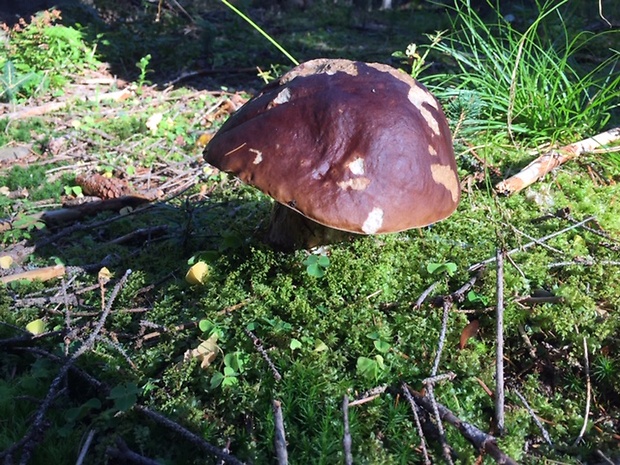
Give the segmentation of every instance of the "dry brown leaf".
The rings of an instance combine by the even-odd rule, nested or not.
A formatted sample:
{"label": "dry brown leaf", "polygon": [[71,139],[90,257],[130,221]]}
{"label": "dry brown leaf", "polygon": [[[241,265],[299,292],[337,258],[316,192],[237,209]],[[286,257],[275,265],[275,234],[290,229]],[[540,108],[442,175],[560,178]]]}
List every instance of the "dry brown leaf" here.
{"label": "dry brown leaf", "polygon": [[473,320],[468,324],[466,325],[461,334],[459,346],[461,350],[465,348],[469,339],[473,337],[477,334],[479,327],[479,320]]}

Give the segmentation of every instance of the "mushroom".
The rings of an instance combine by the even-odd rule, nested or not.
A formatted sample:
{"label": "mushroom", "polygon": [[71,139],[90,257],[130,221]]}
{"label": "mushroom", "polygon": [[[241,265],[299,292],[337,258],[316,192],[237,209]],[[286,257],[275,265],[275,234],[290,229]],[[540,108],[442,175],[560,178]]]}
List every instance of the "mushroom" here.
{"label": "mushroom", "polygon": [[440,104],[426,88],[408,75],[384,64],[357,62],[341,59],[316,59],[299,65],[263,89],[226,122],[205,148],[204,157],[207,162],[224,171],[234,173],[243,181],[258,188],[276,200],[267,234],[267,242],[280,249],[307,248],[342,240],[351,233],[366,235],[396,232],[428,225],[448,217],[457,207],[461,195],[450,131]]}

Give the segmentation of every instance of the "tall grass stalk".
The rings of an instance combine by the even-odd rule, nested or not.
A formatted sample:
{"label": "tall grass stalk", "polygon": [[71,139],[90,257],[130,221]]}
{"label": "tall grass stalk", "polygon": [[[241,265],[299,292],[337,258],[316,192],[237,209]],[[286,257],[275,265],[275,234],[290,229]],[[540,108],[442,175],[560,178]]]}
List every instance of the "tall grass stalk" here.
{"label": "tall grass stalk", "polygon": [[601,130],[609,120],[611,111],[620,106],[620,75],[617,71],[620,53],[612,49],[609,57],[589,71],[583,72],[579,67],[577,54],[588,46],[596,46],[593,41],[601,36],[583,31],[570,36],[560,10],[569,0],[538,4],[538,15],[524,32],[518,31],[498,13],[496,22],[489,25],[472,9],[468,1],[455,1],[452,33],[438,42],[434,41],[431,47],[447,56],[457,72],[437,74],[426,78],[425,82],[447,105],[448,112],[459,118],[460,130],[469,133],[489,130],[507,132],[513,140],[519,138],[554,140],[570,137],[590,135]]}
{"label": "tall grass stalk", "polygon": [[247,22],[258,32],[280,51],[284,55],[296,66],[300,63],[283,47],[265,31],[257,24],[240,10],[236,7],[226,0],[221,0],[221,2],[229,8],[236,14]]}

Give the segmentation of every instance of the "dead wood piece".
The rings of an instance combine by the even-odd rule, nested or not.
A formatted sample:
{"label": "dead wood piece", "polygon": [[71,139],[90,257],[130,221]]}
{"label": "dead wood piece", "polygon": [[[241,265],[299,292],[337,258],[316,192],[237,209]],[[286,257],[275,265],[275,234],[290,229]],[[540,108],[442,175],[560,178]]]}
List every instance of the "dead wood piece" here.
{"label": "dead wood piece", "polygon": [[233,465],[244,465],[244,463],[230,454],[212,445],[197,435],[193,433],[179,424],[157,412],[143,406],[138,405],[133,408],[135,409],[157,423],[158,423],[173,431],[204,451],[225,461],[225,463]]}
{"label": "dead wood piece", "polygon": [[345,465],[353,465],[353,458],[351,449],[352,447],[352,440],[350,431],[349,420],[349,400],[348,395],[345,394],[343,400],[342,408],[343,412],[344,433],[343,436],[343,446],[345,458]]}
{"label": "dead wood piece", "polygon": [[57,102],[49,102],[40,106],[23,109],[16,112],[10,113],[5,116],[10,120],[15,120],[28,118],[42,115],[63,109],[72,103],[81,101],[82,102],[93,101],[91,102],[114,101],[122,101],[134,95],[134,91],[130,89],[125,89],[118,91],[88,96],[81,96],[75,99],[70,99]]}
{"label": "dead wood piece", "polygon": [[60,265],[54,265],[56,266],[51,266],[28,271],[2,277],[0,277],[0,283],[4,283],[4,284],[18,280],[25,280],[32,281],[36,280],[47,281],[64,275],[66,270],[64,266]]}
{"label": "dead wood piece", "polygon": [[[447,408],[441,404],[436,402],[436,406],[442,419],[453,426],[457,428],[462,435],[479,450],[483,451],[489,455],[499,464],[517,465],[516,461],[507,455],[497,446],[496,439],[492,436],[484,432],[475,426],[463,421]],[[427,412],[433,412],[433,404],[429,398],[409,388],[409,391],[417,404],[424,408]]]}
{"label": "dead wood piece", "polygon": [[127,207],[132,208],[136,208],[153,200],[153,199],[136,195],[128,195],[117,198],[93,202],[88,203],[73,207],[69,207],[48,211],[42,214],[40,219],[49,226],[58,226],[65,223],[76,221],[84,217],[94,215],[104,211],[118,211]]}
{"label": "dead wood piece", "polygon": [[505,251],[499,249],[496,251],[497,271],[496,294],[497,294],[496,311],[496,373],[495,396],[495,417],[497,428],[500,434],[504,433],[505,419],[504,370],[504,257]]}
{"label": "dead wood piece", "polygon": [[527,187],[540,179],[557,167],[566,162],[573,159],[586,152],[590,152],[603,146],[620,140],[620,126],[581,141],[566,145],[557,149],[551,150],[543,154],[528,165],[517,174],[497,184],[496,189],[500,194],[510,195],[519,191]]}
{"label": "dead wood piece", "polygon": [[274,424],[275,430],[274,445],[276,452],[277,461],[278,465],[288,465],[288,455],[286,447],[286,441],[283,417],[281,405],[281,402],[277,400],[273,400],[272,404],[274,413]]}
{"label": "dead wood piece", "polygon": [[108,458],[115,459],[114,463],[118,463],[142,465],[161,465],[161,463],[155,460],[143,456],[131,450],[121,438],[117,438],[116,443],[116,448],[109,448],[105,451]]}

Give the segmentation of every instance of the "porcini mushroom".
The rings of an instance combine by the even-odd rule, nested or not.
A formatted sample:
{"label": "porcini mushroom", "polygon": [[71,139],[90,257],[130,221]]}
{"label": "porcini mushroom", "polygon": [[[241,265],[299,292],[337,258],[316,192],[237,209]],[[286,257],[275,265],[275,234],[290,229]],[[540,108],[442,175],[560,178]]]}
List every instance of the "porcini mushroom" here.
{"label": "porcini mushroom", "polygon": [[448,217],[458,206],[460,191],[451,135],[446,118],[438,102],[426,88],[408,75],[384,64],[357,62],[341,59],[317,59],[299,65],[262,90],[227,121],[209,143],[204,152],[206,161],[219,169],[233,173],[245,182],[256,187],[276,200],[267,236],[268,243],[282,249],[306,248],[339,240],[347,233],[368,235],[395,232],[425,226]]}

